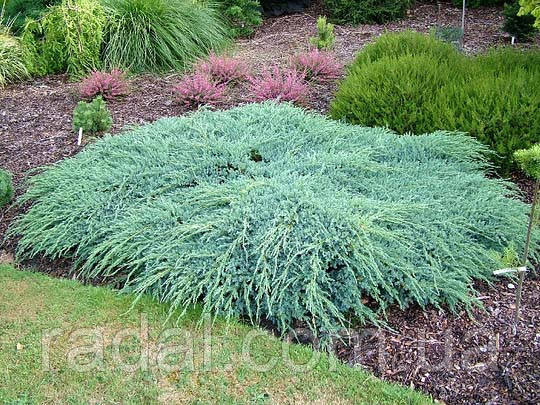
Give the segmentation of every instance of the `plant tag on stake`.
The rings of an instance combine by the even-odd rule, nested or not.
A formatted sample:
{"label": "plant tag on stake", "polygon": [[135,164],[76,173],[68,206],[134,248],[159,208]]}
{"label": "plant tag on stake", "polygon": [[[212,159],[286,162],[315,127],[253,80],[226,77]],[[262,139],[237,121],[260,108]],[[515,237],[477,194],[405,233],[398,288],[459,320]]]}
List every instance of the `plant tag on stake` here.
{"label": "plant tag on stake", "polygon": [[509,273],[513,273],[518,272],[516,273],[523,272],[527,272],[527,267],[523,266],[523,267],[514,268],[510,268],[500,269],[493,272],[494,275],[500,275]]}
{"label": "plant tag on stake", "polygon": [[80,146],[82,142],[82,137],[83,129],[81,126],[79,129],[77,145]]}

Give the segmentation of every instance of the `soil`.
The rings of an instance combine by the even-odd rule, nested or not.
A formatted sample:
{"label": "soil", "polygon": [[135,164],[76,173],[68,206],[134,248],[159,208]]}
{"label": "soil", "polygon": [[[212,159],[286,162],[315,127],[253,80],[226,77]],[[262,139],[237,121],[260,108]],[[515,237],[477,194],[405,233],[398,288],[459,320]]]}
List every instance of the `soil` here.
{"label": "soil", "polygon": [[[388,314],[388,323],[392,330],[358,330],[350,333],[350,344],[337,346],[337,355],[349,364],[368,369],[383,379],[410,385],[450,404],[532,404],[540,401],[540,281],[529,275],[524,290],[524,302],[516,334],[511,328],[515,287],[509,280],[496,282],[493,286],[478,285],[484,307],[474,311],[471,319],[465,312],[455,315],[433,308],[423,311],[418,308],[402,311],[395,309]],[[65,75],[37,79],[0,90],[0,167],[13,172],[17,195],[25,191],[24,179],[42,165],[49,165],[76,154],[92,139],[85,137],[82,146],[77,146],[76,134],[71,129],[72,112],[79,100],[77,84],[70,83]],[[239,57],[249,62],[255,72],[273,63],[286,64],[293,54],[307,49],[309,37],[315,35],[316,17],[324,13],[318,4],[301,14],[267,19],[252,38],[238,41],[233,52]],[[131,78],[131,93],[125,98],[108,102],[114,123],[111,133],[117,134],[127,127],[144,124],[163,117],[185,114],[186,110],[175,101],[172,88],[180,77],[176,75],[158,77],[149,75]],[[335,54],[345,63],[350,62],[356,52],[383,32],[410,29],[427,32],[435,25],[460,25],[461,11],[447,3],[435,4],[420,3],[411,10],[405,19],[384,25],[336,26],[337,39]],[[503,19],[501,8],[482,8],[467,11],[464,51],[470,53],[482,51],[491,46],[508,43],[510,38],[501,31]],[[306,107],[325,113],[336,87],[336,83],[320,83],[311,85],[311,95]],[[64,261],[51,262],[43,258],[36,258],[30,266],[57,276],[70,276],[69,263]],[[4,238],[7,227],[26,207],[0,208],[0,241]],[[249,101],[244,84],[231,90],[226,101],[217,107],[227,108]],[[16,241],[11,239],[0,246],[0,262],[12,262]],[[516,174],[512,179],[524,191],[524,199],[530,201],[532,181]],[[538,36],[533,43],[520,46],[539,46]]]}

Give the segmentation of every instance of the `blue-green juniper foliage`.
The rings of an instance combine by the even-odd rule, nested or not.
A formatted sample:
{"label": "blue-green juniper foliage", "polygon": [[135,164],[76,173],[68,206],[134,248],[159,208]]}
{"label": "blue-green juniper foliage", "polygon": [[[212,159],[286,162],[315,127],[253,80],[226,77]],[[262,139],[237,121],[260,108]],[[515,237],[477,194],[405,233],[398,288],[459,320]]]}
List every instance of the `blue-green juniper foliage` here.
{"label": "blue-green juniper foliage", "polygon": [[33,201],[28,213],[20,218],[11,232],[20,236],[18,256],[73,257],[75,270],[83,277],[121,277],[128,289],[150,294],[181,308],[200,301],[207,312],[248,316],[253,320],[270,319],[285,333],[297,320],[320,332],[334,332],[352,317],[357,321],[377,320],[389,304],[447,305],[451,309],[474,303],[473,279],[487,279],[500,264],[502,254],[509,245],[522,249],[528,206],[512,197],[516,192],[507,182],[484,177],[486,148],[467,135],[440,132],[421,136],[398,136],[382,128],[371,129],[335,122],[286,104],[251,104],[223,112],[201,111],[186,117],[163,119],[125,134],[100,140],[74,157],[61,162],[30,179],[29,189],[20,202]]}

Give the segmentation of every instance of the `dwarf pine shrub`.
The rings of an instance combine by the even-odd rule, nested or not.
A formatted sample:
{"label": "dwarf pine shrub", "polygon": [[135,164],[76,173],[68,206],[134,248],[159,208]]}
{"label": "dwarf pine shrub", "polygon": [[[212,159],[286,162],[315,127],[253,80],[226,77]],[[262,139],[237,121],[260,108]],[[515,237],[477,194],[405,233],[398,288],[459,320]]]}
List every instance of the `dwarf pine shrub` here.
{"label": "dwarf pine shrub", "polygon": [[509,245],[521,250],[529,207],[514,197],[516,190],[502,180],[484,177],[486,147],[464,134],[436,133],[429,135],[399,137],[385,129],[359,127],[337,122],[290,105],[268,102],[215,112],[203,110],[185,117],[163,119],[120,136],[104,138],[29,180],[29,189],[19,202],[33,202],[10,230],[10,236],[20,236],[17,253],[20,258],[40,255],[71,258],[80,277],[102,277],[125,281],[126,289],[171,302],[173,310],[199,301],[206,311],[229,316],[242,315],[257,321],[269,318],[284,333],[298,321],[319,332],[331,332],[341,327],[351,316],[360,321],[376,320],[391,303],[404,308],[414,304],[444,306],[454,309],[476,303],[472,286],[474,279],[488,279]]}
{"label": "dwarf pine shrub", "polygon": [[110,129],[112,125],[112,119],[109,111],[107,108],[106,104],[101,96],[98,96],[89,102],[80,101],[74,110],[73,117],[73,129],[76,133],[81,127],[85,133],[96,133],[106,131]]}

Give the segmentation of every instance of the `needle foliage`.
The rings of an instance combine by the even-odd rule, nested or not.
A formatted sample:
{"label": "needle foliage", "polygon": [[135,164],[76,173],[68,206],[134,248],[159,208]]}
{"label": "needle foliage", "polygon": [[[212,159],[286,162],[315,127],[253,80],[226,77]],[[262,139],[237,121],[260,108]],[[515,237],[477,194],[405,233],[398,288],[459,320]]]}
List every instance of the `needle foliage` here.
{"label": "needle foliage", "polygon": [[486,148],[466,135],[438,132],[430,135],[400,136],[381,128],[372,129],[335,122],[290,105],[269,103],[245,105],[225,112],[200,111],[186,117],[163,119],[120,136],[103,138],[72,158],[59,163],[30,179],[29,189],[20,202],[34,202],[9,233],[20,236],[18,256],[70,257],[78,274],[90,278],[98,276],[123,280],[128,290],[147,293],[181,308],[200,301],[207,312],[248,316],[254,321],[271,319],[285,333],[298,321],[315,331],[333,332],[353,317],[358,321],[377,320],[387,305],[446,305],[451,309],[474,304],[473,279],[486,279],[501,263],[501,255],[510,244],[521,249],[529,207],[512,197],[516,191],[503,181],[484,177]]}

